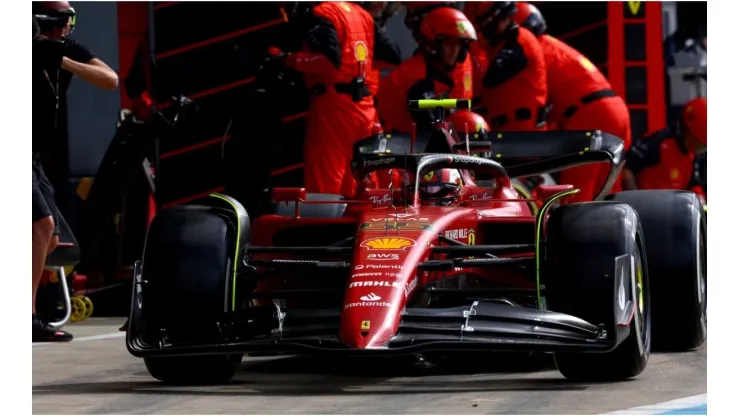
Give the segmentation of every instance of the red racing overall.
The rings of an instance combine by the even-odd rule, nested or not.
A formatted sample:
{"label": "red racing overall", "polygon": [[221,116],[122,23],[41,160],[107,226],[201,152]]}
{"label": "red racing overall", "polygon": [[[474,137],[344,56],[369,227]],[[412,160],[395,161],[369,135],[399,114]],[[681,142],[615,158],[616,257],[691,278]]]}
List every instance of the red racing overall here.
{"label": "red racing overall", "polygon": [[[547,70],[549,101],[552,106],[548,122],[549,130],[600,130],[614,135],[624,140],[626,152],[631,144],[631,132],[629,111],[623,99],[612,90],[610,84],[600,71],[585,57],[576,50],[563,42],[548,35],[543,35],[538,38],[542,44],[547,66]],[[600,165],[586,165],[562,171],[559,182],[572,185],[582,191],[573,198],[575,202],[590,201],[601,188],[606,180],[610,166]],[[621,179],[617,179],[612,192],[621,191]]]}
{"label": "red racing overall", "polygon": [[705,196],[698,177],[699,171],[696,160],[695,153],[691,151],[678,139],[677,135],[668,130],[663,130],[636,141],[633,146],[627,154],[625,168],[632,172],[635,177],[639,189],[663,189],[690,190],[705,199]]}
{"label": "red racing overall", "polygon": [[431,68],[427,63],[423,54],[419,53],[406,60],[395,70],[381,80],[378,96],[378,108],[384,131],[392,131],[410,133],[412,129],[412,123],[417,122],[417,131],[423,131],[431,126],[420,125],[416,116],[422,112],[413,112],[409,110],[408,105],[409,100],[435,98],[440,94],[446,94],[449,98],[472,99],[472,59],[468,56],[463,63],[457,64],[451,74],[444,74]]}
{"label": "red racing overall", "polygon": [[348,2],[324,2],[312,9],[313,16],[329,22],[335,28],[341,54],[338,65],[321,53],[311,52],[306,47],[303,52],[288,55],[286,62],[288,66],[305,74],[306,84],[312,96],[307,115],[306,138],[304,157],[305,188],[309,192],[337,194],[351,196],[354,191],[355,184],[350,171],[350,164],[353,153],[353,145],[357,140],[368,137],[379,131],[378,120],[372,97],[367,85],[357,87],[356,83],[362,78],[368,79],[373,73],[374,31],[375,25],[372,16],[358,5]]}
{"label": "red racing overall", "polygon": [[513,25],[504,34],[505,40],[489,49],[487,56],[489,64],[484,76],[480,79],[476,79],[476,94],[481,100],[481,106],[485,111],[486,117],[493,131],[522,131],[545,130],[546,126],[544,118],[547,95],[547,81],[545,60],[541,45],[532,33],[523,28]]}

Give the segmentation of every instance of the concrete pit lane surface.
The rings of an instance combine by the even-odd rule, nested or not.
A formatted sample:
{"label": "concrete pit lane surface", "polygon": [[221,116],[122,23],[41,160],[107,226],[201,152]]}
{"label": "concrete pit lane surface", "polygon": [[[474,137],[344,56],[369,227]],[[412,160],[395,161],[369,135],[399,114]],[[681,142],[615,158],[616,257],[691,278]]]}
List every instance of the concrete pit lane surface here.
{"label": "concrete pit lane surface", "polygon": [[229,384],[210,387],[173,387],[162,384],[150,377],[142,360],[130,355],[126,349],[123,333],[117,331],[124,319],[93,318],[65,327],[77,338],[68,344],[33,344],[33,414],[564,414],[597,414],[621,411],[649,414],[706,414],[707,369],[706,346],[696,351],[684,353],[653,353],[647,368],[639,377],[626,382],[589,384],[566,381],[545,356],[532,357],[489,354],[486,363],[480,358],[451,358],[429,367],[393,360],[371,361],[354,359],[332,360],[298,357],[245,357],[241,369]]}

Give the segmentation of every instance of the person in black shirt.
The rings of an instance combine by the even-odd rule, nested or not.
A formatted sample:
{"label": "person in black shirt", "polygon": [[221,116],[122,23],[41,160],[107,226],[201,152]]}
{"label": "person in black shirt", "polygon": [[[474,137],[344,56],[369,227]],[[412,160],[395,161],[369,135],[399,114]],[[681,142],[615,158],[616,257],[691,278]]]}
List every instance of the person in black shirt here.
{"label": "person in black shirt", "polygon": [[68,2],[33,2],[34,40],[33,44],[32,141],[33,152],[32,247],[33,279],[32,290],[33,342],[70,341],[73,335],[52,328],[37,318],[35,305],[36,295],[47,257],[57,247],[59,231],[55,219],[58,213],[54,198],[54,190],[42,167],[42,159],[50,156],[51,146],[58,134],[59,101],[66,93],[74,74],[97,87],[113,90],[118,87],[118,76],[112,69],[95,56],[84,46],[75,42],[67,37],[74,27],[76,16]]}

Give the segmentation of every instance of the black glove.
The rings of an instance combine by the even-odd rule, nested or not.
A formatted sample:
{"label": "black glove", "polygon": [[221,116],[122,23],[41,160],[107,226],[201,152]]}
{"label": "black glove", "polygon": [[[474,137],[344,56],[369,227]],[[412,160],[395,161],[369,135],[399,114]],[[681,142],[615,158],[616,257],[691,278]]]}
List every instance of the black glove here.
{"label": "black glove", "polygon": [[284,52],[281,52],[277,54],[268,54],[266,58],[261,62],[259,70],[261,71],[276,72],[284,72],[286,69],[285,60],[288,54]]}
{"label": "black glove", "polygon": [[504,83],[519,73],[526,69],[528,62],[525,52],[522,46],[518,43],[516,35],[512,36],[507,34],[507,38],[502,48],[492,61],[487,72],[484,77],[483,82],[483,86],[487,88],[494,88]]}
{"label": "black glove", "polygon": [[60,68],[65,49],[65,43],[61,40],[52,40],[44,37],[40,37],[33,41],[32,57],[33,67],[35,69],[41,69],[54,71]]}

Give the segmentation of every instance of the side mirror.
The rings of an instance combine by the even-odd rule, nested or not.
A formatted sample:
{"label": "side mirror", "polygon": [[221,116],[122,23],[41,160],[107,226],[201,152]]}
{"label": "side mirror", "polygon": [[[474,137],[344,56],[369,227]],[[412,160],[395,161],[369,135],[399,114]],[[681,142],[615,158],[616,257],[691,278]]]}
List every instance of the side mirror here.
{"label": "side mirror", "polygon": [[272,198],[274,202],[289,202],[301,200],[306,200],[306,192],[305,188],[276,188],[272,190]]}
{"label": "side mirror", "polygon": [[[538,185],[533,192],[537,199],[543,203],[551,198],[556,195],[563,192],[573,190],[575,186],[568,184],[559,184],[557,185]],[[565,200],[568,197],[564,197]]]}

